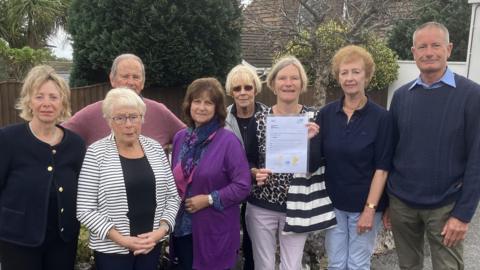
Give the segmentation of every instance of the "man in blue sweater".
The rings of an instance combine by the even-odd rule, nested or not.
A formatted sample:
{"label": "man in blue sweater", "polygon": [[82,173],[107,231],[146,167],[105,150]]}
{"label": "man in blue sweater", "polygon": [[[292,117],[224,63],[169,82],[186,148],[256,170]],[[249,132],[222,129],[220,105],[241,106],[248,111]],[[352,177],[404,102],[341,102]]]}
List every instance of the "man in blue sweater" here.
{"label": "man in blue sweater", "polygon": [[413,36],[412,52],[421,75],[415,80],[401,87],[395,92],[390,109],[393,116],[395,155],[387,186],[390,202],[389,214],[385,220],[387,227],[391,224],[401,269],[423,269],[423,262],[424,237],[426,233],[431,249],[433,269],[464,269],[462,243],[465,237],[469,223],[474,214],[478,204],[480,195],[480,85],[452,72],[446,65],[452,49],[448,31],[442,24],[430,22],[418,27]]}

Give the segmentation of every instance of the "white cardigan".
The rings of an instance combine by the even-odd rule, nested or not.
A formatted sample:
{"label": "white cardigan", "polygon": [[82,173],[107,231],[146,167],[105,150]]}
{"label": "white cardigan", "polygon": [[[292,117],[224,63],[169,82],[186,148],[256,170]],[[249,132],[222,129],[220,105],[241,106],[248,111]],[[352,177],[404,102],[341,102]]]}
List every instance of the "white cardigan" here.
{"label": "white cardigan", "polygon": [[[107,232],[114,226],[119,233],[125,236],[130,236],[130,222],[127,216],[128,204],[123,173],[117,148],[113,133],[88,147],[79,177],[77,201],[77,219],[90,230],[89,247],[100,252],[107,253],[128,254],[129,250],[119,245],[107,238]],[[168,161],[161,145],[152,139],[140,135],[139,140],[142,147],[155,176],[156,198],[156,205],[153,228],[158,229],[161,220],[166,221],[173,230],[176,215],[180,204],[180,200]]]}

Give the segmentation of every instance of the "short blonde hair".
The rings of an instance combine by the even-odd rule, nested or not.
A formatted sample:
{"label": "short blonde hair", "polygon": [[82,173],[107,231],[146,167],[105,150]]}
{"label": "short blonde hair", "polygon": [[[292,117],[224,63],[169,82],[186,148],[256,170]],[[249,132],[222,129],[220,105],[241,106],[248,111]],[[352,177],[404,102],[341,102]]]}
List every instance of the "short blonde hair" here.
{"label": "short blonde hair", "polygon": [[63,108],[57,120],[56,118],[57,123],[67,120],[71,115],[70,95],[71,95],[70,89],[64,79],[56,73],[52,67],[47,65],[39,65],[32,68],[27,75],[24,81],[19,98],[15,106],[16,110],[20,110],[19,116],[26,121],[31,121],[33,117],[32,111],[29,105],[34,94],[42,85],[48,81],[52,81],[58,88]]}
{"label": "short blonde hair", "polygon": [[226,94],[231,96],[232,88],[234,87],[233,83],[238,81],[247,82],[252,82],[255,90],[255,94],[259,94],[262,89],[262,84],[256,72],[251,68],[243,64],[240,64],[236,66],[228,73],[225,85]]}
{"label": "short blonde hair", "polygon": [[355,45],[348,45],[343,47],[336,52],[332,59],[332,63],[331,70],[332,68],[332,73],[337,81],[339,80],[340,65],[346,63],[351,63],[357,61],[362,60],[364,64],[366,81],[366,86],[371,80],[375,72],[375,64],[372,55],[365,49],[359,46]]}
{"label": "short blonde hair", "polygon": [[102,110],[103,116],[108,122],[112,115],[114,108],[127,107],[136,108],[144,117],[146,110],[146,106],[144,102],[140,96],[133,90],[126,88],[114,88],[107,93],[105,98],[102,103]]}
{"label": "short blonde hair", "polygon": [[298,70],[301,78],[301,92],[306,92],[307,90],[308,82],[308,78],[307,76],[304,68],[300,61],[295,57],[293,56],[288,55],[279,59],[271,69],[267,77],[267,85],[273,92],[274,90],[274,82],[278,73],[284,68],[290,65],[291,65],[295,66]]}

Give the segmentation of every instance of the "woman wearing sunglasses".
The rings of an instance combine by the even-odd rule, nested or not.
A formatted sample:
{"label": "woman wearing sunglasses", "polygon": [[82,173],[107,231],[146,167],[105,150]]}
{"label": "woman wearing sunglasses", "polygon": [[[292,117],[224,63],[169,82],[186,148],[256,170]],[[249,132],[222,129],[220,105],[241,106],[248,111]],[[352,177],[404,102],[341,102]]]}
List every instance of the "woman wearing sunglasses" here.
{"label": "woman wearing sunglasses", "polygon": [[[255,101],[255,96],[261,92],[262,88],[261,82],[255,71],[246,65],[241,64],[234,67],[227,76],[225,88],[227,94],[233,98],[234,103],[227,107],[227,116],[225,122],[225,127],[234,132],[241,142],[244,147],[247,141],[248,128],[252,120],[255,113],[267,109],[267,106],[262,103]],[[251,243],[246,227],[245,220],[246,201],[241,206],[241,220],[243,233],[242,248],[244,260],[244,270],[254,270],[254,264]]]}
{"label": "woman wearing sunglasses", "polygon": [[233,104],[227,107],[226,128],[234,132],[244,145],[246,144],[247,136],[247,128],[249,123],[253,118],[254,114],[259,111],[266,109],[267,106],[259,102],[255,102],[255,96],[261,92],[262,88],[261,82],[255,71],[247,66],[242,64],[241,64],[234,67],[227,76],[225,87],[227,95],[231,96],[235,100]]}

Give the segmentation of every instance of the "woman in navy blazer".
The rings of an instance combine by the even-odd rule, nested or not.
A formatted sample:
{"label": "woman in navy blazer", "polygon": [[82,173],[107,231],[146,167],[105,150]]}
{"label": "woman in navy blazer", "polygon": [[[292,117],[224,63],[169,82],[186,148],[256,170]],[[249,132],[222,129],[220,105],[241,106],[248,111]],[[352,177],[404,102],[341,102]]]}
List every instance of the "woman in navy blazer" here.
{"label": "woman in navy blazer", "polygon": [[72,132],[57,124],[69,117],[71,112],[69,100],[71,92],[64,80],[50,66],[42,65],[33,68],[26,77],[17,106],[20,111],[20,116],[29,122],[8,126],[0,130],[0,261],[2,270],[53,270],[57,269],[62,270],[74,269],[79,224],[75,217],[77,181],[85,151],[85,145],[81,138]]}

